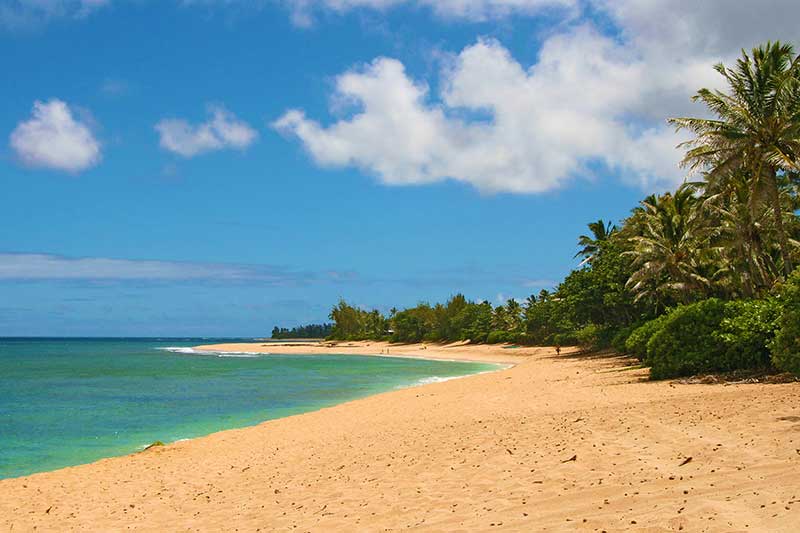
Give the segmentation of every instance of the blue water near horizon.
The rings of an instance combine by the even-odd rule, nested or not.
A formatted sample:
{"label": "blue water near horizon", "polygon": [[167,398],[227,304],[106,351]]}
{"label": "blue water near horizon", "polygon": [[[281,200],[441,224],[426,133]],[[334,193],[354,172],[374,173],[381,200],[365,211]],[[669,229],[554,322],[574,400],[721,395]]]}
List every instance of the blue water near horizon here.
{"label": "blue water near horizon", "polygon": [[0,338],[0,478],[16,477],[134,452],[155,441],[171,442],[314,410],[388,390],[498,369],[494,364],[346,355],[236,355],[213,353],[191,353],[190,346],[219,342],[250,341],[254,339],[188,338],[18,338]]}

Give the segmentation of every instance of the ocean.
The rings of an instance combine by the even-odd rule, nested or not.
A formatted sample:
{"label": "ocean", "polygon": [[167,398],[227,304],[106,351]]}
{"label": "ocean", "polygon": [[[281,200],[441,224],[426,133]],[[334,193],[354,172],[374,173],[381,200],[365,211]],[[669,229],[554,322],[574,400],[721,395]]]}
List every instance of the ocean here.
{"label": "ocean", "polygon": [[135,452],[155,441],[171,442],[305,412],[377,393],[497,369],[497,365],[476,363],[343,355],[273,355],[194,353],[190,346],[220,342],[248,341],[253,339],[163,338],[0,338],[0,478],[16,477]]}

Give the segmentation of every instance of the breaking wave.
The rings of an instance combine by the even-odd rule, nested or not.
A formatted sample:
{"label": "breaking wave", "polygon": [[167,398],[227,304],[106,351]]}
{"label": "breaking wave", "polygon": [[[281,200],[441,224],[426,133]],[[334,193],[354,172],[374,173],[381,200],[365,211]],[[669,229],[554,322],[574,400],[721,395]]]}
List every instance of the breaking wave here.
{"label": "breaking wave", "polygon": [[256,357],[266,355],[270,355],[262,352],[227,352],[200,350],[188,347],[160,347],[159,350],[182,354],[224,357]]}

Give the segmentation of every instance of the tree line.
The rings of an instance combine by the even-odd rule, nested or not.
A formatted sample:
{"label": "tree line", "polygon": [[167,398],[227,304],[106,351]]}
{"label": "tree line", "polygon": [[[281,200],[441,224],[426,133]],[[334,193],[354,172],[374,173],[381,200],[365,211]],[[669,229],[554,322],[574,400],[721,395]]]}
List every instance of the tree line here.
{"label": "tree line", "polygon": [[459,293],[443,303],[420,305],[383,314],[375,310],[362,310],[341,300],[329,314],[333,323],[331,339],[382,339],[400,342],[469,340],[478,343],[509,342],[536,345],[579,345],[593,349],[609,347],[638,356],[656,378],[747,368],[770,367],[800,373],[800,269],[800,223],[798,219],[800,175],[800,60],[790,45],[772,42],[744,53],[733,66],[716,65],[727,90],[700,89],[693,98],[707,106],[709,118],[670,118],[669,123],[693,137],[681,146],[685,151],[683,163],[693,177],[671,192],[648,195],[617,225],[600,219],[588,225],[588,233],[578,238],[580,264],[552,292],[544,290],[521,303],[512,299],[501,305],[471,301]]}
{"label": "tree line", "polygon": [[326,338],[332,334],[334,324],[326,323],[324,324],[314,324],[299,326],[290,329],[276,326],[273,328],[271,337],[274,339],[309,339],[313,338],[317,339]]}

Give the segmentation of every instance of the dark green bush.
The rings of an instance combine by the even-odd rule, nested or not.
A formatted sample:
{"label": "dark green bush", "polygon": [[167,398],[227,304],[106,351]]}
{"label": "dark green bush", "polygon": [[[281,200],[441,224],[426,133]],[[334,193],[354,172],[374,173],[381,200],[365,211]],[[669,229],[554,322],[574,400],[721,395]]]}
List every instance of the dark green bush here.
{"label": "dark green bush", "polygon": [[662,315],[647,322],[636,328],[630,333],[625,342],[625,351],[643,361],[646,359],[648,343],[653,335],[661,329],[668,316],[669,315]]}
{"label": "dark green bush", "polygon": [[577,338],[574,333],[558,333],[551,336],[548,340],[547,344],[557,345],[562,346],[570,346],[579,344]]}
{"label": "dark green bush", "polygon": [[793,272],[781,290],[778,299],[781,308],[780,315],[777,321],[777,329],[776,336],[771,345],[772,361],[775,367],[781,370],[800,375],[800,268]]}
{"label": "dark green bush", "polygon": [[513,342],[518,344],[525,345],[529,346],[536,345],[536,339],[532,335],[525,333],[516,334]]}
{"label": "dark green bush", "polygon": [[725,315],[720,325],[718,335],[725,347],[724,363],[730,369],[761,368],[771,366],[769,347],[775,336],[776,324],[779,313],[779,306],[775,300],[739,300],[728,302],[725,306]]}
{"label": "dark green bush", "polygon": [[651,366],[651,378],[656,379],[676,377],[706,372],[715,372],[767,367],[771,364],[769,348],[773,341],[780,308],[775,300],[739,300],[725,303],[717,299],[711,299],[679,307],[653,321],[647,323],[633,332],[626,343],[626,347],[634,354],[641,353],[641,342],[649,335],[644,362]]}
{"label": "dark green bush", "polygon": [[513,335],[509,332],[501,330],[494,330],[489,333],[487,337],[486,342],[490,344],[496,344],[500,343],[513,342]]}
{"label": "dark green bush", "polygon": [[725,316],[725,303],[720,300],[714,298],[678,307],[671,311],[665,318],[661,328],[653,334],[647,344],[647,354],[646,361],[651,367],[651,379],[660,379],[690,375],[705,372],[731,369],[725,360],[725,346],[718,335],[721,323]]}
{"label": "dark green bush", "polygon": [[634,325],[621,328],[614,332],[610,339],[609,345],[616,351],[622,353],[627,353],[626,342],[627,340],[634,330],[638,328],[638,325]]}
{"label": "dark green bush", "polygon": [[602,328],[595,324],[590,323],[582,328],[575,332],[575,336],[578,345],[583,349],[596,349],[600,348],[602,344],[603,334]]}

